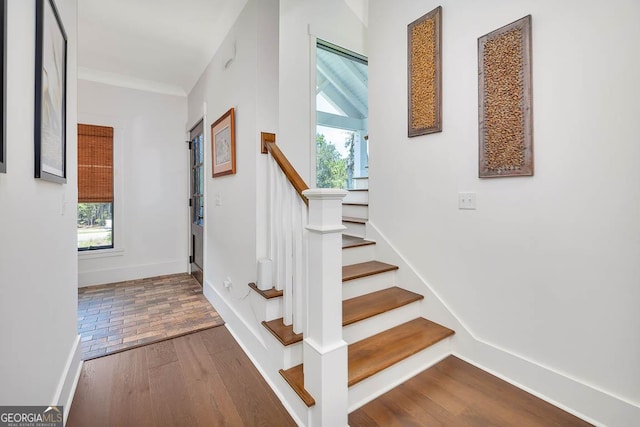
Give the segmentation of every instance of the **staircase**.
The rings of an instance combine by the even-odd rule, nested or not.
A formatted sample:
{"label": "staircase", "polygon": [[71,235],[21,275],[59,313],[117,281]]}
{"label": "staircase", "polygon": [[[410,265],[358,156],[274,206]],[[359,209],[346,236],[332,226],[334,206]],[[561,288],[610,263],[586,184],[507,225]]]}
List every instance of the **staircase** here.
{"label": "staircase", "polygon": [[[271,258],[275,264],[274,289],[262,290],[252,283],[251,303],[254,313],[264,326],[262,338],[269,357],[293,391],[284,390],[303,424],[315,426],[341,425],[347,423],[347,414],[450,355],[450,338],[455,332],[423,317],[426,308],[423,295],[403,288],[396,278],[398,267],[377,258],[375,242],[366,239],[369,213],[368,178],[354,178],[355,188],[347,192],[333,189],[309,189],[274,142],[264,134],[262,152],[270,154],[269,173]],[[343,244],[340,258],[340,239]]]}
{"label": "staircase", "polygon": [[[349,411],[353,411],[391,388],[434,364],[449,354],[447,339],[455,332],[420,316],[423,296],[397,286],[395,277],[398,267],[375,259],[375,242],[365,239],[368,213],[368,191],[365,187],[350,191],[343,203],[343,224],[347,227],[342,238],[342,298],[342,313],[343,339],[348,345],[348,363]],[[315,405],[315,399],[304,387],[304,376],[301,356],[303,335],[294,333],[292,325],[287,326],[282,317],[261,323],[271,335],[285,350],[285,369],[280,370],[281,375],[308,407]],[[281,297],[276,293],[275,298]]]}
{"label": "staircase", "polygon": [[369,217],[368,194],[368,177],[362,177],[360,178],[353,178],[355,188],[349,190],[342,204],[343,208],[343,224],[346,228],[345,235],[353,236],[363,238],[366,236],[366,222]]}

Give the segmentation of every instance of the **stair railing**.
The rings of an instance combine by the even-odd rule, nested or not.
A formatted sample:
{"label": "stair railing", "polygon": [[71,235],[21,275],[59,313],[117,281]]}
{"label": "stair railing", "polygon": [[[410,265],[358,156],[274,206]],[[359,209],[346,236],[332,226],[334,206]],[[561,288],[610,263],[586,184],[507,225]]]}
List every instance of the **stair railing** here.
{"label": "stair railing", "polygon": [[348,426],[348,384],[347,345],[342,336],[342,232],[345,228],[342,224],[342,200],[348,192],[337,189],[310,189],[275,143],[275,135],[262,133],[262,152],[269,155],[268,179],[269,193],[270,254],[273,266],[276,288],[283,291],[283,316],[285,325],[292,325],[295,333],[303,333],[303,360],[304,388],[314,397],[316,404],[309,411],[310,426]]}
{"label": "stair railing", "polygon": [[[274,134],[266,134],[273,136],[263,143],[263,151],[269,153],[268,177],[270,222],[269,223],[270,257],[273,264],[273,273],[275,288],[283,291],[283,319],[285,325],[293,325],[294,333],[303,333],[306,324],[305,303],[305,287],[308,277],[307,273],[308,265],[306,241],[304,235],[308,220],[308,199],[302,193],[309,188],[276,144]],[[263,141],[266,136],[263,132]]]}

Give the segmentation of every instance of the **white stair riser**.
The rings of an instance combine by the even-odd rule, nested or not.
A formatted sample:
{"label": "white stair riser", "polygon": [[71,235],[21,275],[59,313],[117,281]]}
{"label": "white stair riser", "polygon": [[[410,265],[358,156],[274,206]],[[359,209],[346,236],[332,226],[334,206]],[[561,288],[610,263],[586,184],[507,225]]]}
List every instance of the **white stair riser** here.
{"label": "white stair riser", "polygon": [[348,217],[359,218],[364,219],[368,219],[368,212],[369,210],[368,205],[343,205],[343,216]]}
{"label": "white stair riser", "polygon": [[348,193],[343,200],[343,203],[355,203],[368,204],[369,199],[368,195],[368,191],[348,191]]}
{"label": "white stair riser", "polygon": [[250,296],[250,303],[253,311],[256,317],[259,321],[269,321],[283,316],[282,305],[282,298],[276,298],[266,299],[253,290]]}
{"label": "white stair riser", "polygon": [[344,234],[356,237],[365,238],[366,236],[366,226],[365,224],[349,222],[343,222],[343,224],[347,229],[343,231],[343,235]]}
{"label": "white stair riser", "polygon": [[367,246],[362,246],[351,248],[342,249],[342,261],[343,265],[349,265],[369,261],[374,259],[375,249],[375,245],[365,245]]}
{"label": "white stair riser", "polygon": [[391,271],[382,273],[358,279],[343,282],[343,300],[352,298],[380,290],[388,288],[395,285],[395,271]]}
{"label": "white stair riser", "polygon": [[354,189],[368,189],[368,177],[364,177],[360,178],[355,178],[352,180]]}
{"label": "white stair riser", "polygon": [[284,370],[300,364],[303,362],[302,355],[302,341],[285,346],[263,325],[259,325],[263,329],[262,334],[263,341],[266,346],[266,350],[270,356],[275,362],[277,366],[282,366]]}
{"label": "white stair riser", "polygon": [[451,354],[451,338],[447,338],[423,350],[360,382],[349,388],[349,400],[348,411],[351,412],[359,408],[369,402],[435,364]]}
{"label": "white stair riser", "polygon": [[284,353],[284,361],[283,368],[285,370],[303,363],[303,358],[302,354],[303,348],[302,341],[286,346],[286,349]]}
{"label": "white stair riser", "polygon": [[420,301],[416,301],[412,303],[355,323],[347,326],[343,327],[343,339],[349,344],[360,341],[381,332],[420,317]]}

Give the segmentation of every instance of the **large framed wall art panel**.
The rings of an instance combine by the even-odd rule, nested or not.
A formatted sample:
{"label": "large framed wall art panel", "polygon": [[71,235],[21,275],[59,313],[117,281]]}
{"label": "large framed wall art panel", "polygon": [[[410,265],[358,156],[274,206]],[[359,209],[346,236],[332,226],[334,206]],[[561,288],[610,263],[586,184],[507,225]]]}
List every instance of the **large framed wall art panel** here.
{"label": "large framed wall art panel", "polygon": [[478,38],[479,108],[479,177],[532,176],[534,171],[531,54],[531,15],[523,18]]}
{"label": "large framed wall art panel", "polygon": [[441,39],[442,8],[439,6],[408,25],[408,136],[412,137],[442,131],[442,90]]}
{"label": "large framed wall art panel", "polygon": [[59,183],[66,183],[66,95],[67,37],[54,0],[36,0],[36,37],[35,82],[35,177]]}

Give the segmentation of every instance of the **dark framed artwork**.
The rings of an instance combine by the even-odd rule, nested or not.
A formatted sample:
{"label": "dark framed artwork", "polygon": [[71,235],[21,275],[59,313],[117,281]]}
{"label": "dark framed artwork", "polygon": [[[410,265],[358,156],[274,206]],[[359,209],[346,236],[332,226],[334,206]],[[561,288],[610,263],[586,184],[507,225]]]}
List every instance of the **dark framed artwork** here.
{"label": "dark framed artwork", "polygon": [[212,163],[212,177],[217,177],[236,173],[235,133],[235,119],[234,108],[231,108],[211,125]]}
{"label": "dark framed artwork", "polygon": [[532,92],[531,50],[531,15],[523,18],[478,38],[479,112],[479,178],[518,176],[532,176],[534,172]]}
{"label": "dark framed artwork", "polygon": [[407,33],[408,43],[408,136],[412,137],[442,131],[442,84],[441,45],[442,7],[439,6],[408,25]]}
{"label": "dark framed artwork", "polygon": [[67,37],[59,14],[53,0],[36,0],[36,43],[35,78],[35,177],[59,183],[66,183],[66,87]]}
{"label": "dark framed artwork", "polygon": [[6,14],[7,0],[1,0],[0,9],[0,33],[2,36],[2,43],[0,43],[1,52],[0,53],[0,69],[2,73],[2,81],[0,85],[2,91],[1,95],[2,127],[0,130],[0,173],[6,173],[6,94],[6,42],[7,38],[6,29]]}

